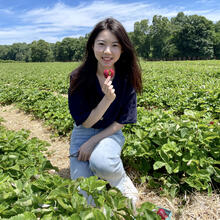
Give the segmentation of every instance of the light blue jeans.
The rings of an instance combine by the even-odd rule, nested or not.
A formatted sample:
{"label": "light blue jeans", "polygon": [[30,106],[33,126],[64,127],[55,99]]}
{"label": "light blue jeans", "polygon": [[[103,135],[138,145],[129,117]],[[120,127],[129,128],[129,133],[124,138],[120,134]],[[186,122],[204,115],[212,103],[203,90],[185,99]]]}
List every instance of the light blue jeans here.
{"label": "light blue jeans", "polygon": [[104,180],[108,181],[111,186],[115,187],[120,188],[120,184],[123,184],[123,180],[126,176],[122,161],[120,157],[122,148],[125,141],[124,135],[121,130],[120,130],[112,135],[105,138],[98,142],[93,151],[90,157],[89,161],[79,161],[77,157],[77,153],[81,145],[85,142],[90,138],[100,132],[103,129],[86,128],[81,125],[77,126],[75,124],[72,132],[70,146],[70,169],[71,179],[76,179],[79,177],[89,177],[95,175]]}

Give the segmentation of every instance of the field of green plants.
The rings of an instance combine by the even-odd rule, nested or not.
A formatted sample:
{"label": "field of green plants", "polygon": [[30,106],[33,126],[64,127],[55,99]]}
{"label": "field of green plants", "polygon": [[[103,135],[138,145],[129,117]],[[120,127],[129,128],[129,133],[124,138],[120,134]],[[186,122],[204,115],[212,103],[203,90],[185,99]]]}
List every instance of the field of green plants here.
{"label": "field of green plants", "polygon": [[[139,182],[153,188],[162,188],[161,194],[173,197],[186,191],[196,190],[200,191],[204,190],[209,192],[220,188],[220,131],[219,127],[220,103],[220,61],[209,61],[141,62],[144,86],[144,92],[138,96],[138,123],[124,126],[123,131],[126,137],[126,141],[122,155],[124,163],[136,170],[140,174]],[[127,219],[131,219],[134,214],[126,199],[115,189],[106,190],[106,182],[93,178],[72,181],[46,172],[53,167],[40,151],[44,149],[47,144],[37,139],[28,139],[28,131],[12,132],[0,125],[0,218],[18,219],[14,216],[26,217],[25,219],[109,219],[120,219],[120,215]],[[66,94],[69,83],[69,73],[80,63],[0,63],[0,105],[6,105],[15,104],[18,108],[42,120],[54,131],[57,136],[69,136],[73,126],[73,120],[69,114]],[[159,218],[151,211],[154,204],[144,203],[136,212],[136,219]],[[79,186],[93,196],[98,208],[93,208],[87,205],[85,200],[78,193]],[[106,211],[106,215],[101,211],[104,207]]]}

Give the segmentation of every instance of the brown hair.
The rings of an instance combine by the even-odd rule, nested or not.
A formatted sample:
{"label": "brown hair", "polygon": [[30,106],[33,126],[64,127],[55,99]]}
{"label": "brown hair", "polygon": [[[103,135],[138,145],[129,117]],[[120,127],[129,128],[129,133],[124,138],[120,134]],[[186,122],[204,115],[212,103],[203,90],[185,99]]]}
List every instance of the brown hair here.
{"label": "brown hair", "polygon": [[89,35],[88,41],[87,41],[85,57],[83,63],[76,69],[71,73],[70,91],[71,93],[80,88],[86,89],[90,89],[94,87],[95,83],[95,76],[97,69],[97,61],[94,54],[93,47],[96,38],[100,32],[104,30],[108,30],[117,37],[122,47],[122,53],[119,59],[115,64],[115,68],[117,73],[121,74],[128,79],[131,84],[137,93],[142,93],[142,81],[140,65],[134,48],[130,40],[126,31],[120,22],[112,18],[108,18],[102,21],[97,24]]}

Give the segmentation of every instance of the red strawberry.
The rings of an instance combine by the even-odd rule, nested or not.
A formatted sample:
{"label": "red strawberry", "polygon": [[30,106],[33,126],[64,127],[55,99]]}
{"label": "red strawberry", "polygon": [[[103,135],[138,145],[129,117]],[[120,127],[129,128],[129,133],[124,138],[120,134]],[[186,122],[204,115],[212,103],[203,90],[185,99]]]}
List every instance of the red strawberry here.
{"label": "red strawberry", "polygon": [[213,123],[214,125],[214,121],[210,121],[211,126]]}
{"label": "red strawberry", "polygon": [[164,209],[160,209],[157,211],[157,215],[161,216],[161,219],[165,219],[167,217],[166,213]]}
{"label": "red strawberry", "polygon": [[106,79],[108,76],[111,76],[112,79],[114,75],[114,70],[112,69],[107,70],[109,69],[105,69],[104,71],[104,75]]}
{"label": "red strawberry", "polygon": [[114,76],[114,70],[112,69],[108,70],[111,72],[111,78],[115,77]]}

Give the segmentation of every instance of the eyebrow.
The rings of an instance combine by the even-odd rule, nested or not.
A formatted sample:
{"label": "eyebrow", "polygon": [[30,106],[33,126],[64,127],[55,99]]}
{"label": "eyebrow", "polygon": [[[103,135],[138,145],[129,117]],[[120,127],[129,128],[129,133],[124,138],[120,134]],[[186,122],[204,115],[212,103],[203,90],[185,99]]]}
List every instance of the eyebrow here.
{"label": "eyebrow", "polygon": [[[107,42],[104,40],[97,40],[97,42],[101,41],[102,42]],[[111,43],[119,43],[119,41],[114,41]]]}

